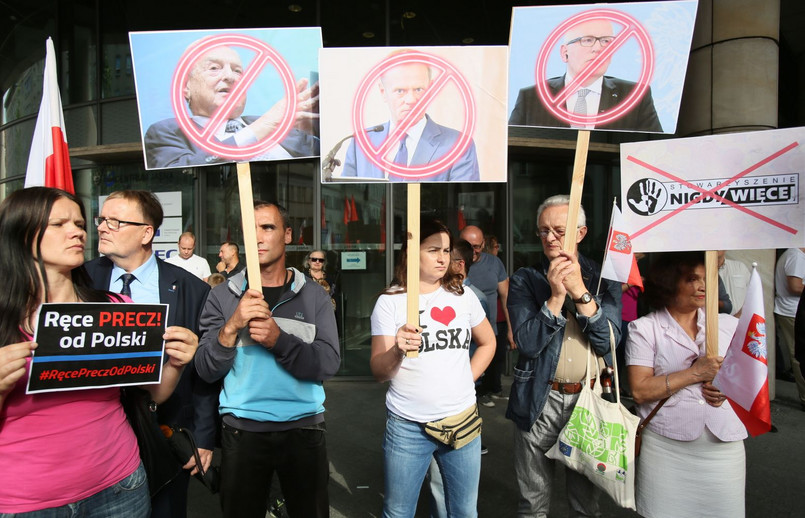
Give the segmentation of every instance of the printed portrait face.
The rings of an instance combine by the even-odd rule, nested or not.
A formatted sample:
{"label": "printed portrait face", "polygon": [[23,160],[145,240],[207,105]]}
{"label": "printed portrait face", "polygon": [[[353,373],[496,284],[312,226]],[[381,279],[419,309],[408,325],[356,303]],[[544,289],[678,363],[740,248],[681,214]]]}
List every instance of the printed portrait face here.
{"label": "printed portrait face", "polygon": [[[577,25],[570,29],[565,36],[564,44],[560,46],[561,60],[567,64],[567,73],[569,77],[576,77],[585,69],[588,64],[598,56],[606,45],[602,45],[600,38],[608,38],[614,36],[612,24],[604,20],[591,20]],[[583,85],[587,86],[604,75],[611,61],[607,59]],[[589,42],[588,37],[595,38],[591,46],[585,46]]]}
{"label": "printed portrait face", "polygon": [[[431,82],[429,68],[425,63],[409,63],[399,65],[392,68],[383,75],[379,83],[380,92],[389,108],[391,120],[395,124],[404,119],[427,90]],[[418,122],[421,117],[413,122]]]}
{"label": "printed portrait face", "polygon": [[[192,68],[186,84],[184,94],[193,115],[212,117],[215,112],[225,101],[237,83],[241,80],[243,73],[243,67],[240,57],[236,51],[228,47],[218,47],[203,55]],[[238,118],[243,112],[247,97],[243,95],[230,112],[228,118]]]}

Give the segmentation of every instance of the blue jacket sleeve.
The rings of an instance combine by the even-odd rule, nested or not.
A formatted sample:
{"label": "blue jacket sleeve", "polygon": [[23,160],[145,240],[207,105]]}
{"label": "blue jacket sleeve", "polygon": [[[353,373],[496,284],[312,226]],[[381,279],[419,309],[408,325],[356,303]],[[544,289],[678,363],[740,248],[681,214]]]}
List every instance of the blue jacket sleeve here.
{"label": "blue jacket sleeve", "polygon": [[507,305],[515,341],[518,346],[519,354],[529,358],[537,358],[554,339],[556,333],[563,333],[565,325],[565,318],[552,315],[545,306],[545,302],[550,294],[550,288],[538,286],[535,278],[528,269],[524,268],[515,273],[510,280]]}

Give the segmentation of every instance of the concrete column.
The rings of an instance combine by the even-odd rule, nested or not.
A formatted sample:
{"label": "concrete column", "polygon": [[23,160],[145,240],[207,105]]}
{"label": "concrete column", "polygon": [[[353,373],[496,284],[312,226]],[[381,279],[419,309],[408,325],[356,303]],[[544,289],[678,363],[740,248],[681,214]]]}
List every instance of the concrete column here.
{"label": "concrete column", "polygon": [[679,120],[677,135],[681,137],[777,128],[779,48],[779,23],[780,9],[779,0],[700,0]]}
{"label": "concrete column", "polygon": [[[780,0],[700,0],[677,130],[678,137],[773,129],[778,128],[778,85]],[[766,313],[770,398],[775,397],[775,339],[773,310],[775,251],[771,250],[733,251],[732,256],[747,263],[756,262],[763,282]]]}

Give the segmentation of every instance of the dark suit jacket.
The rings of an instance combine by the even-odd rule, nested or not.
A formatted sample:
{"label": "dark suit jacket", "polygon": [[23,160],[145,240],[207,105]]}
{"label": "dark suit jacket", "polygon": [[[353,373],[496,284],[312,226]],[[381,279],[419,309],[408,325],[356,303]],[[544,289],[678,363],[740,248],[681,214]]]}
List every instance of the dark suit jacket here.
{"label": "dark suit jacket", "polygon": [[[545,109],[536,92],[536,85],[520,89],[516,103],[509,120],[509,125],[530,126],[569,127],[569,124],[556,118]],[[618,119],[606,124],[596,125],[594,129],[624,130],[653,132],[662,132],[662,128],[654,106],[650,86],[638,105]],[[599,113],[610,110],[627,97],[635,87],[636,83],[604,75],[599,109]],[[547,80],[552,95],[557,95],[564,86],[564,76],[551,78]]]}
{"label": "dark suit jacket", "polygon": [[[450,152],[460,137],[460,131],[437,124],[427,116],[425,126],[409,165],[421,165],[435,162]],[[403,178],[392,174],[388,175],[390,181],[413,181],[435,182],[458,181],[480,181],[480,175],[474,142],[471,142],[464,154],[457,159],[451,166],[433,176],[419,180]],[[384,178],[384,171],[373,164],[359,148],[353,138],[346,154],[344,168],[341,175],[345,177]],[[369,132],[368,137],[375,148],[379,148],[389,135],[389,121],[383,125],[383,130],[378,132]]]}
{"label": "dark suit jacket", "polygon": [[[218,408],[218,387],[205,382],[198,377],[194,363],[190,363],[184,370],[173,395],[158,407],[159,422],[164,424],[177,425],[193,430],[198,447],[214,450]],[[210,289],[209,285],[183,269],[158,259],[160,302],[169,305],[167,326],[183,326],[198,334],[199,318]],[[113,264],[109,258],[101,257],[84,264],[95,288],[108,291],[110,283]]]}
{"label": "dark suit jacket", "polygon": [[[162,168],[207,165],[232,161],[232,160],[212,155],[195,145],[180,127],[176,119],[166,119],[150,125],[145,135],[144,142],[147,168]],[[293,157],[310,157],[319,155],[319,138],[296,129],[292,129],[288,136],[279,144]],[[257,116],[243,116],[242,118],[248,125],[258,118]],[[235,139],[231,137],[221,142],[226,145],[235,146]]]}

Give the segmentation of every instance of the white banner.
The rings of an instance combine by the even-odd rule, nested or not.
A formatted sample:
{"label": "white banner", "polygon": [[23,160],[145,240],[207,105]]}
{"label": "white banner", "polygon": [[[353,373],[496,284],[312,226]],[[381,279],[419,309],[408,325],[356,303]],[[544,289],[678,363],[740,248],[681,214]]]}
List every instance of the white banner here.
{"label": "white banner", "polygon": [[621,189],[623,214],[635,251],[645,252],[662,251],[789,248],[805,246],[805,213],[801,201],[803,194],[803,171],[805,167],[805,128],[786,129],[625,144],[621,144]]}

